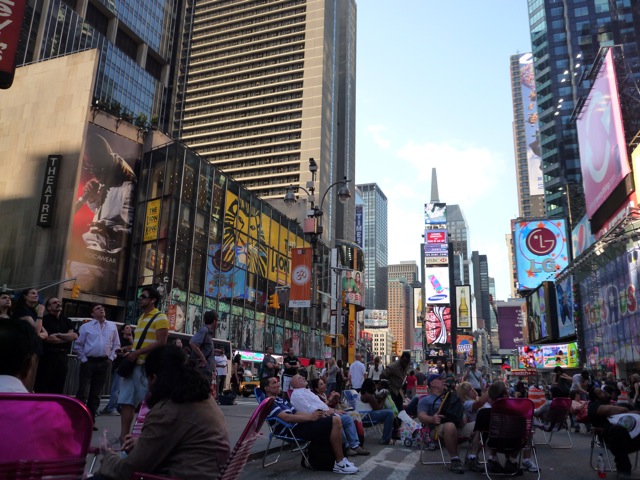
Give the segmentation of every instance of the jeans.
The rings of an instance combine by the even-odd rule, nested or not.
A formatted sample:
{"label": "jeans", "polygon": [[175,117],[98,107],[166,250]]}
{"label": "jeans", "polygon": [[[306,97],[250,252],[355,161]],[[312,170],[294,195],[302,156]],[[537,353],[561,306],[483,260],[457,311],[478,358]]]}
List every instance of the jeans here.
{"label": "jeans", "polygon": [[336,390],[336,382],[329,382],[325,385],[327,385],[327,388],[326,393],[327,397],[334,391]]}
{"label": "jeans", "polygon": [[[383,428],[382,441],[385,442],[390,441],[392,436],[394,419],[394,414],[392,410],[384,409],[379,410],[375,410],[367,412],[368,416],[370,416],[371,420],[376,423],[383,422],[384,427]],[[368,418],[364,416],[363,421],[364,426],[368,426],[367,423]]]}
{"label": "jeans", "polygon": [[115,372],[112,376],[112,382],[109,401],[107,405],[105,406],[103,410],[105,413],[109,413],[117,409],[118,401],[118,396],[120,388],[120,384],[122,377]]}
{"label": "jeans", "polygon": [[343,443],[349,448],[355,449],[360,445],[355,425],[350,415],[346,414],[341,414],[340,417],[342,424],[342,433]]}

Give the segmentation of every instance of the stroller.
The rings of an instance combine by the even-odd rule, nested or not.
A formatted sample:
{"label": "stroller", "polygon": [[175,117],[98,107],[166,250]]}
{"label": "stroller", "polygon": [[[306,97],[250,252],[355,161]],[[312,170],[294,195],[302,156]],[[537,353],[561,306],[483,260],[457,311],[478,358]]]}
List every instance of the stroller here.
{"label": "stroller", "polygon": [[423,441],[429,442],[424,447],[430,450],[435,450],[437,447],[437,442],[434,441],[429,434],[429,427],[424,427],[418,422],[409,416],[406,411],[401,411],[398,415],[398,419],[402,421],[400,428],[400,439],[404,446],[409,447],[419,447]]}

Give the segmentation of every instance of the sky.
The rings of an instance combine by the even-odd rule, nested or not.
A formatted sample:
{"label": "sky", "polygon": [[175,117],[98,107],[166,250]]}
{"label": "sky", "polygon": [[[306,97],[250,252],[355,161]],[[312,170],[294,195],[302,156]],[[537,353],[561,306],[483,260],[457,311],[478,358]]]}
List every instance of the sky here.
{"label": "sky", "polygon": [[526,0],[394,0],[357,0],[357,53],[356,184],[377,183],[388,199],[388,264],[412,259],[420,266],[420,246],[424,229],[424,204],[430,202],[432,168],[436,167],[440,202],[460,205],[469,226],[471,250],[487,255],[490,277],[495,278],[497,300],[506,300],[510,295],[510,273],[505,235],[509,233],[511,219],[518,215],[512,123],[513,119],[510,78],[510,55],[531,51]]}

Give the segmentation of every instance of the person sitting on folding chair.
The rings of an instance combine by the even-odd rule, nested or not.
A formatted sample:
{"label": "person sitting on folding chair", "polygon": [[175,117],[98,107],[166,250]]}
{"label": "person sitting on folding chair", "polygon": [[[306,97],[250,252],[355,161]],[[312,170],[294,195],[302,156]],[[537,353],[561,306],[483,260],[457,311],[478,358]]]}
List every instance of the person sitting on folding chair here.
{"label": "person sitting on folding chair", "polygon": [[640,436],[638,431],[630,431],[626,428],[631,422],[625,423],[624,414],[635,415],[635,424],[640,423],[640,418],[635,412],[631,413],[627,407],[611,404],[611,394],[604,389],[594,388],[589,395],[590,400],[588,408],[589,419],[593,427],[604,430],[602,435],[606,446],[614,455],[618,478],[631,478],[632,465],[627,454],[640,450]]}
{"label": "person sitting on folding chair", "polygon": [[322,410],[327,415],[337,414],[341,420],[344,440],[347,450],[347,455],[369,455],[370,452],[361,447],[358,437],[356,427],[352,418],[349,414],[343,411],[332,408],[325,404],[317,395],[307,388],[308,383],[305,378],[298,374],[291,378],[290,385],[293,390],[290,399],[292,405],[299,411],[305,413],[311,413],[318,410]]}
{"label": "person sitting on folding chair", "polygon": [[287,423],[294,424],[292,431],[296,438],[330,444],[336,458],[333,469],[334,473],[349,474],[355,474],[360,470],[344,456],[342,446],[342,423],[339,416],[331,414],[319,409],[311,413],[298,412],[288,401],[280,397],[281,389],[279,380],[275,377],[263,377],[260,382],[260,387],[267,397],[275,398],[274,406],[268,417],[277,417]]}
{"label": "person sitting on folding chair", "polygon": [[392,437],[394,420],[395,416],[393,411],[386,408],[385,403],[386,394],[380,395],[376,388],[374,380],[368,378],[364,380],[361,388],[360,397],[361,401],[371,406],[372,411],[366,413],[373,422],[382,422],[384,426],[380,444],[385,445],[389,445]]}
{"label": "person sitting on folding chair", "polygon": [[[488,402],[488,390],[486,387],[482,389],[482,393],[480,396],[469,382],[464,381],[459,384],[456,390],[456,393],[463,403],[463,406],[466,419],[466,427],[467,431],[474,428],[478,410]],[[484,472],[484,468],[479,463],[475,454],[470,453],[465,460],[465,467],[472,471],[479,472]],[[472,442],[471,451],[478,452],[478,435],[472,435]]]}
{"label": "person sitting on folding chair", "polygon": [[[437,436],[441,438],[451,458],[451,462],[450,469],[455,473],[464,474],[462,463],[458,455],[458,437],[469,437],[474,427],[469,428],[464,426],[464,414],[460,411],[460,418],[453,418],[444,415],[444,412],[440,410],[448,390],[445,385],[445,376],[442,372],[428,376],[427,383],[430,390],[430,394],[421,398],[418,404],[418,419],[425,425],[435,425],[434,430]],[[448,395],[455,395],[451,393]]]}

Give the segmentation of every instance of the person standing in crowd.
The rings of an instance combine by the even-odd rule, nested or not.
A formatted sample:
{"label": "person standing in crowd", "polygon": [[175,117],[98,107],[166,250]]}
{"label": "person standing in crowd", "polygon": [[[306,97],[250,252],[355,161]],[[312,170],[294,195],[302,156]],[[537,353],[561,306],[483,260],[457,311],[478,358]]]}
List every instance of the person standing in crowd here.
{"label": "person standing in crowd", "polygon": [[319,374],[316,365],[316,358],[314,357],[310,357],[309,361],[309,365],[307,368],[308,377],[307,378],[310,384],[311,384],[311,382],[319,378]]}
{"label": "person standing in crowd", "polygon": [[477,369],[477,365],[475,360],[471,360],[469,367],[463,377],[463,381],[469,382],[479,395],[482,393],[482,385],[481,381],[482,379],[482,375]]}
{"label": "person standing in crowd", "polygon": [[417,381],[414,370],[410,370],[410,371],[406,378],[406,390],[407,398],[410,399],[414,397],[415,396]]}
{"label": "person standing in crowd", "polygon": [[120,343],[117,329],[114,323],[106,320],[104,307],[100,304],[93,304],[90,310],[93,320],[82,325],[79,330],[79,335],[74,344],[74,350],[80,361],[79,383],[76,398],[86,405],[94,420],[100,404],[100,395],[112,362],[116,358]]}
{"label": "person standing in crowd", "polygon": [[336,386],[334,391],[337,391],[341,395],[345,388],[345,380],[348,376],[348,372],[343,366],[343,360],[339,358],[336,362],[337,369],[336,378]]}
{"label": "person standing in crowd", "polygon": [[416,370],[415,374],[418,386],[424,386],[426,382],[426,375],[421,371],[419,367],[417,367]]}
{"label": "person standing in crowd", "polygon": [[[153,287],[142,287],[138,302],[142,312],[138,320],[134,334],[136,346],[126,353],[127,360],[137,363],[133,372],[128,378],[122,378],[118,402],[121,406],[121,431],[120,438],[123,439],[129,432],[133,422],[135,410],[144,399],[147,393],[148,387],[147,379],[144,370],[144,365],[147,355],[154,350],[166,344],[169,333],[169,322],[166,316],[158,310],[157,306],[161,300],[160,294]],[[148,326],[143,339],[143,333]]]}
{"label": "person standing in crowd", "polygon": [[329,395],[334,391],[336,391],[336,376],[339,370],[338,366],[336,364],[335,358],[332,357],[328,360],[325,375],[325,380],[327,387],[327,395]]}
{"label": "person standing in crowd", "polygon": [[451,389],[455,388],[456,381],[455,378],[455,369],[451,360],[447,360],[444,367],[443,372],[445,376],[445,382],[448,388]]}
{"label": "person standing in crowd", "polygon": [[12,298],[11,294],[7,291],[2,291],[0,294],[0,319],[7,319],[11,318],[12,314]]}
{"label": "person standing in crowd", "polygon": [[398,411],[402,410],[403,404],[402,386],[407,375],[411,361],[411,352],[405,351],[398,360],[390,363],[385,369],[381,377],[381,380],[388,380],[391,397],[398,410]]}
{"label": "person standing in crowd", "polygon": [[217,478],[230,453],[229,437],[223,413],[211,396],[210,383],[186,361],[184,351],[174,345],[166,345],[153,349],[146,358],[145,369],[149,385],[148,405],[150,409],[146,417],[140,437],[136,439],[129,434],[122,445],[128,456],[124,457],[108,448],[101,462],[99,473],[92,478],[98,480],[129,480],[134,472],[140,471],[168,477],[199,480]]}
{"label": "person standing in crowd", "polygon": [[273,355],[273,347],[269,346],[265,349],[265,354],[261,366],[261,378],[266,378],[275,377],[277,373],[278,364]]}
{"label": "person standing in crowd", "polygon": [[34,329],[39,338],[36,352],[37,356],[33,367],[30,371],[30,376],[26,381],[26,386],[29,391],[33,391],[34,384],[39,362],[39,358],[42,354],[43,348],[42,342],[47,337],[47,333],[42,324],[43,316],[45,309],[44,305],[39,303],[38,291],[34,288],[29,288],[21,292],[18,297],[16,302],[16,306],[13,313],[13,318],[28,322]]}
{"label": "person standing in crowd", "polygon": [[242,358],[240,353],[238,353],[233,357],[232,364],[231,377],[230,381],[232,390],[236,396],[240,394],[240,387],[244,374],[244,369],[242,366]]}
{"label": "person standing in crowd", "polygon": [[368,371],[367,378],[372,379],[377,388],[383,369],[383,367],[381,364],[381,359],[378,355],[374,359],[374,363],[370,366]]}
{"label": "person standing in crowd", "polygon": [[359,392],[363,382],[366,376],[366,369],[364,365],[361,360],[362,356],[359,354],[355,354],[355,361],[351,365],[349,369],[349,373],[348,378],[352,388]]}
{"label": "person standing in crowd", "polygon": [[38,338],[33,328],[22,321],[15,319],[4,319],[0,324],[0,392],[7,393],[29,393],[26,382],[31,376],[30,372],[34,367],[37,356]]}
{"label": "person standing in crowd", "polygon": [[57,297],[51,297],[45,303],[46,313],[43,318],[43,327],[49,335],[44,340],[43,351],[36,376],[34,391],[38,393],[44,393],[63,394],[67,374],[68,356],[71,352],[72,342],[78,338],[72,322],[62,315],[62,303]]}
{"label": "person standing in crowd", "polygon": [[110,398],[108,404],[102,409],[100,413],[106,415],[117,414],[118,398],[122,377],[117,373],[117,369],[121,362],[125,353],[129,347],[133,345],[133,330],[132,326],[128,324],[124,324],[119,329],[120,348],[117,352],[117,356],[115,360],[112,364],[111,370],[112,374],[111,379],[111,385]]}
{"label": "person standing in crowd", "polygon": [[288,350],[288,354],[283,360],[283,365],[284,369],[282,387],[283,393],[287,394],[290,388],[290,383],[293,376],[297,375],[300,367],[300,363],[298,357],[295,356],[293,348],[290,347]]}
{"label": "person standing in crowd", "polygon": [[225,387],[228,369],[228,360],[223,350],[221,349],[214,349],[214,359],[216,371],[217,392],[219,396],[223,394]]}
{"label": "person standing in crowd", "polygon": [[204,374],[211,384],[215,360],[214,359],[213,336],[216,330],[218,322],[218,316],[216,312],[212,311],[207,311],[204,315],[204,325],[198,329],[196,333],[191,339],[189,343],[191,351],[190,360],[197,370]]}

